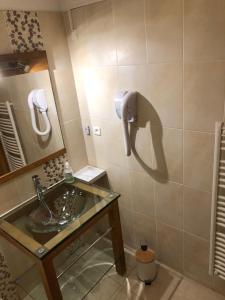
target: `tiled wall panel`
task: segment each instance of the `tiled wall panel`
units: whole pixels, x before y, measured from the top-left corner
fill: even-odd
[[[89,162],[107,170],[111,186],[122,194],[120,205],[125,243],[134,249],[145,238],[155,250],[160,261],[210,286],[214,285],[208,274],[208,253],[213,153],[214,133],[214,122],[224,118],[225,83],[225,53],[224,49],[225,9],[223,0],[210,1],[182,0],[105,0],[105,1],[73,10],[73,21],[75,29],[73,33],[68,31],[68,38],[81,111],[83,125],[102,126],[102,136],[85,136],[86,146]],[[136,90],[138,94],[138,121],[131,130],[133,149],[132,157],[126,158],[124,151],[121,123],[116,116],[113,99],[116,91],[123,89]],[[102,34],[104,41],[102,46]]]

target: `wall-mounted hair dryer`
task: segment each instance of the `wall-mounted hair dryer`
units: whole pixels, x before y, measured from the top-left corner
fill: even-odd
[[[129,156],[131,155],[131,145],[129,132],[128,123],[133,123],[136,121],[137,115],[137,103],[136,105],[137,99],[137,93],[135,92],[122,91],[117,94],[115,98],[115,102],[116,112],[119,118],[122,119],[124,132],[124,138],[126,155]]]
[[[46,99],[45,95],[45,91],[42,89],[35,89],[31,91],[28,96],[28,105],[30,110],[31,116],[32,127],[36,134],[43,136],[49,134],[51,129],[51,126],[47,113],[48,108]],[[36,109],[42,114],[46,127],[44,131],[40,131],[37,127],[35,113],[34,108],[38,108]]]

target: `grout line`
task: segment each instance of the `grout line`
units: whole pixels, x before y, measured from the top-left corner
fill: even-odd
[[[184,60],[185,65],[186,64],[191,63],[196,64],[200,63],[198,64],[203,63],[224,63],[225,61],[225,59],[219,59],[210,58],[206,59],[188,59]]]
[[[194,234],[185,230],[183,230],[183,233],[191,236],[197,239],[199,239],[205,242],[209,243],[209,238],[207,241],[207,239],[200,236],[196,234]]]
[[[193,187],[183,184],[183,187],[194,190],[195,191],[201,192],[205,193],[212,194],[212,191],[207,191],[209,190],[205,191],[207,190],[203,190]]]
[[[175,295],[179,287],[183,280],[183,277],[181,277],[174,290],[168,300],[173,300],[173,298]]]
[[[154,221],[155,225],[155,233],[156,231],[155,235],[156,233],[155,240],[155,251],[156,253],[160,251],[158,251],[159,245],[158,247],[159,243],[158,229],[157,214],[157,206],[156,202],[157,204],[156,193],[156,180],[154,183],[154,191],[153,189],[154,197],[153,195],[154,199],[153,203],[154,207],[154,215],[155,221],[154,219],[155,223]]]
[[[183,232],[183,230],[182,229],[175,226],[167,223],[163,221],[162,221],[157,218],[156,221],[158,223],[166,226],[174,230],[181,232]]]
[[[183,236],[184,233],[196,238],[197,239],[201,239],[201,240],[209,243],[209,240],[201,236],[190,232],[183,229],[177,227],[173,225],[167,223],[163,221],[156,219],[156,222],[161,223],[161,224],[170,228],[177,231],[182,233]]]
[[[180,127],[176,127],[164,126],[163,124],[162,129],[167,129],[179,131],[182,131],[182,134],[186,132],[187,133],[196,133],[212,135],[213,137],[214,133],[214,129],[211,130],[213,131],[203,130],[189,129],[185,129]],[[89,116],[93,119],[98,119],[104,122],[104,121],[108,123],[109,121],[109,120],[105,118],[100,116],[92,115],[93,116]],[[151,127],[160,128],[162,127],[154,124],[150,124]],[[80,120],[76,118],[65,122],[64,123],[64,124],[71,121],[76,120]],[[182,99],[183,97],[183,92],[182,90],[181,97]],[[182,70],[182,75],[180,76],[183,76],[183,72]],[[182,85],[182,89],[183,91],[183,87]],[[184,122],[185,121],[181,122],[184,123]],[[184,126],[184,124],[181,125]],[[184,112],[184,109],[182,109],[183,110]],[[182,113],[183,116],[183,111]],[[183,119],[184,121],[184,116]]]
[[[178,64],[178,63],[180,59],[179,60],[163,61],[153,62],[141,63],[137,63],[117,64],[96,65],[92,65],[92,66],[85,65],[85,67],[94,68],[100,68],[117,67],[115,66],[122,67],[140,66],[153,65],[157,65],[174,64]],[[214,59],[206,60],[201,60],[197,59],[195,60],[188,60],[184,61],[180,60],[185,64],[196,64],[213,63],[225,63],[225,59],[219,60]]]
[[[145,67],[148,64],[149,60],[149,51],[150,53],[149,49],[150,51],[149,46],[149,42],[147,32],[148,32],[147,27],[147,9],[146,9],[147,7],[146,0],[144,0],[144,18],[145,34],[145,40],[146,56],[146,62]]]
[[[182,131],[189,133],[187,132],[195,133],[206,134],[210,135],[214,135],[214,131],[206,131],[202,130],[204,131],[197,130],[185,129]]]
[[[119,64],[118,55],[118,51],[117,36],[116,20],[115,12],[115,8],[113,4],[112,0],[110,0],[111,8],[112,15],[113,27],[113,32],[115,40],[115,44],[116,56],[116,65],[113,64],[112,66],[117,67]],[[108,65],[107,66],[108,68]]]
[[[183,127],[182,144],[182,154],[183,158],[182,159],[183,183],[184,183],[184,136],[185,132],[184,119],[184,0],[182,0],[182,123]],[[184,273],[184,189],[183,187],[182,194],[182,273]]]
[[[82,4],[79,5],[71,9],[71,10],[75,10],[85,7],[95,5],[96,3],[104,1],[105,0],[96,0],[95,2],[87,3],[82,5]]]

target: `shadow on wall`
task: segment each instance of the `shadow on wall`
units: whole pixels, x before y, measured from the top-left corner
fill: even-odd
[[[163,146],[162,140],[163,136],[163,130],[161,122],[159,117],[156,111],[149,101],[142,95],[138,93],[137,99],[138,111],[138,118],[137,122],[131,125],[130,134],[132,151],[135,158],[145,171],[154,179],[159,182],[164,183],[168,182],[168,172]],[[153,167],[147,165],[141,158],[136,149],[135,144],[139,128],[145,128],[148,122],[150,123],[150,131],[149,138],[152,138],[153,149],[155,158],[156,168],[151,168]],[[151,126],[152,121],[155,126]]]

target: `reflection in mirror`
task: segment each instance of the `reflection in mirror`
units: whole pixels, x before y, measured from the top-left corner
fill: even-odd
[[[0,176],[1,176],[29,165],[64,148],[62,136],[53,94],[47,63],[46,55],[44,51],[26,54],[6,55],[0,56],[0,151]]]

